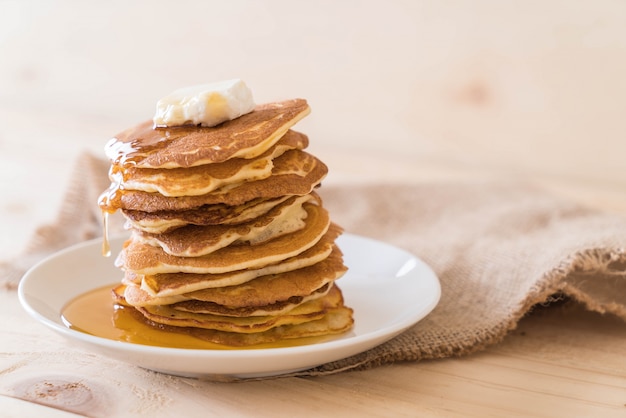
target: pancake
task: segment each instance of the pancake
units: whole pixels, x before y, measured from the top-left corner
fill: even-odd
[[[252,159],[235,158],[216,164],[209,164],[185,168],[159,169],[131,167],[124,169],[114,165],[111,170],[112,180],[125,190],[136,190],[151,193],[157,192],[165,196],[171,197],[201,195],[209,193],[226,185],[239,183],[267,178],[272,174],[273,160],[288,150],[305,148],[308,144],[308,140],[305,135],[290,130],[271,148],[263,154]],[[114,179],[117,175],[120,179]]]
[[[252,112],[214,127],[182,126],[162,128],[153,128],[153,121],[147,121],[118,135],[106,144],[105,153],[112,163],[121,167],[160,168],[190,167],[207,164],[219,163],[232,158],[253,158],[262,154],[272,146],[296,123],[311,112],[306,100],[295,99],[285,101],[259,105]]]
[[[195,300],[184,301],[168,305],[170,307],[178,311],[196,313],[217,315],[233,317],[266,316],[273,316],[284,315],[292,311],[298,306],[325,296],[331,290],[332,284],[327,284],[307,295],[303,296],[293,296],[286,300],[277,301],[268,305],[256,306],[249,306],[233,307],[221,305],[215,303]]]
[[[328,213],[324,208],[306,202],[304,206],[307,213],[305,228],[292,233],[255,246],[245,245],[232,245],[218,250],[209,254],[197,257],[177,257],[168,254],[160,248],[138,242],[132,237],[125,243],[115,265],[139,274],[150,274],[182,272],[187,273],[203,273],[216,274],[245,269],[257,269],[270,264],[274,264],[299,254],[315,245],[327,231],[330,225]]]
[[[174,332],[186,334],[202,340],[221,345],[225,347],[252,348],[300,338],[333,336],[347,332],[353,325],[352,309],[344,306],[327,309],[322,318],[294,325],[285,325],[273,328],[263,332],[245,333],[228,332],[192,327],[175,327],[149,321],[139,312],[133,308],[128,308],[134,317],[150,326],[169,332]]]
[[[177,295],[158,297],[154,297],[150,295],[140,287],[140,283],[132,283],[123,280],[120,289],[114,292],[119,296],[123,296],[123,300],[126,301],[125,305],[139,307],[154,305],[169,305],[190,300],[189,298],[183,295]]]
[[[236,225],[256,218],[266,213],[274,207],[292,197],[290,196],[282,196],[272,199],[255,199],[236,206],[231,206],[223,204],[207,205],[192,209],[176,211],[163,211],[149,212],[130,210],[121,211],[126,219],[126,227],[150,233],[164,233],[185,225]]]
[[[225,286],[233,286],[244,283],[262,276],[282,273],[310,266],[320,262],[330,256],[333,251],[338,251],[333,242],[334,238],[328,238],[339,233],[332,225],[328,233],[315,245],[311,248],[298,255],[282,261],[281,263],[269,265],[258,269],[249,269],[219,274],[207,274],[175,273],[148,275],[139,275],[130,271],[125,271],[125,279],[130,282],[141,282],[141,289],[153,296],[160,297],[179,295],[204,289],[217,288]]]
[[[134,231],[134,241],[160,247],[168,254],[180,257],[195,257],[205,255],[232,244],[246,244],[255,245],[304,228],[307,213],[302,205],[306,202],[314,199],[310,194],[291,198],[272,209],[267,213],[247,223],[232,226],[228,225],[199,226],[191,225],[179,228],[171,232],[162,234],[152,234],[139,231]]]
[[[283,301],[279,301],[263,306],[251,306],[233,307],[221,305],[211,302],[207,302],[195,300],[178,300],[181,296],[175,296],[163,298],[160,300],[171,300],[171,302],[158,304],[134,304],[133,300],[140,298],[141,289],[134,286],[126,286],[123,291],[123,297],[127,302],[127,306],[142,307],[162,305],[166,305],[174,309],[186,312],[203,313],[208,314],[237,317],[281,315],[286,313],[303,303],[322,297],[328,292],[331,286],[329,283],[307,295],[303,296],[293,296],[288,299]]]
[[[207,194],[196,196],[167,197],[157,193],[148,193],[140,191],[124,190],[119,198],[107,196],[108,191],[101,199],[101,207],[108,212],[113,212],[119,208],[130,210],[137,210],[146,212],[187,210],[200,207],[204,205],[223,204],[230,206],[237,206],[256,199],[273,199],[281,196],[304,195],[310,193],[315,187],[319,185],[328,172],[327,166],[315,157],[301,150],[289,150],[275,160],[271,176],[265,179],[254,181],[244,182],[233,187],[224,187]]]
[[[296,297],[303,297],[307,296],[340,278],[346,271],[340,250],[336,248],[326,259],[309,266],[277,274],[267,274],[238,285],[207,288],[186,293],[167,296],[154,296],[140,288],[141,282],[126,282],[125,300],[132,306],[167,305],[191,300],[210,303],[233,308],[256,307],[269,305]]]
[[[172,308],[167,305],[148,306],[135,308],[149,320],[161,324],[178,327],[191,327],[241,333],[262,332],[278,326],[298,324],[322,318],[326,310],[342,306],[343,302],[341,291],[334,285],[327,294],[322,297],[301,304],[284,314],[279,315],[236,317],[180,311]]]
[[[326,307],[321,318],[300,323],[288,324],[273,327],[261,332],[232,332],[196,327],[188,327],[174,326],[149,320],[137,310],[133,308],[129,308],[137,319],[149,325],[165,331],[183,333],[207,341],[229,347],[250,347],[258,345],[274,343],[279,341],[300,338],[336,335],[348,331],[353,325],[352,309],[343,305],[343,297],[339,294],[340,299],[336,306]]]
[[[348,270],[343,263],[342,255],[339,249],[335,248],[333,252],[324,260],[313,265],[279,274],[267,275],[237,286],[210,288],[184,294],[184,296],[195,300],[212,302],[222,305],[234,307],[253,306],[261,306],[283,300],[293,296],[306,296],[327,284],[336,281]]]

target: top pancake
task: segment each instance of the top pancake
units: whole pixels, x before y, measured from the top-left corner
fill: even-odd
[[[121,180],[112,178],[113,181],[120,181],[120,187],[126,190],[136,190],[148,192],[157,192],[165,196],[186,196],[206,194],[226,185],[267,178],[272,174],[273,160],[282,155],[288,150],[295,149],[304,149],[308,144],[308,138],[303,134],[289,130],[277,143],[264,153],[257,157],[251,159],[233,158],[221,163],[208,164],[192,167],[163,169],[130,167],[125,169],[116,166],[112,166],[111,175],[115,176],[115,172],[123,172]]]
[[[147,121],[118,135],[106,144],[105,153],[112,163],[123,167],[154,168],[168,168],[189,167],[222,162],[232,158],[253,158],[262,154],[272,146],[296,123],[310,113],[310,109],[305,99],[294,99],[285,101],[259,105],[252,112],[214,127],[185,126],[161,128],[153,128],[152,121]]]

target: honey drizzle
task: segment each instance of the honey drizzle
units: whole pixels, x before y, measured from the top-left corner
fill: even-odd
[[[133,308],[116,304],[112,297],[112,288],[116,285],[111,285],[98,288],[87,292],[70,301],[62,310],[62,320],[68,328],[88,334],[112,340],[152,346],[176,348],[214,350],[253,349],[291,347],[316,343],[328,340],[331,336],[307,337],[290,339],[276,342],[243,347],[233,347],[214,343],[197,338],[184,332],[184,328],[179,332],[172,332],[149,325],[144,321],[140,319],[141,315]]]
[[[108,222],[109,217],[109,213],[105,211],[102,211],[103,236],[102,249],[102,255],[105,257],[111,257],[111,251],[109,239]]]
[[[127,168],[136,166],[145,156],[157,149],[163,147],[171,135],[169,130],[154,128],[147,122],[134,128],[125,131],[108,141],[105,147],[105,153],[112,162],[109,172],[110,186],[99,196],[98,204],[102,212],[103,232],[102,254],[106,257],[110,256],[110,251],[108,227],[108,216],[121,208],[121,202],[124,191],[124,172]]]
[[[191,125],[187,125],[172,127],[154,127],[151,121],[147,121],[133,128],[126,130],[110,140],[105,146],[105,152],[114,165],[118,165],[123,168],[127,168],[137,166],[147,156],[164,147],[171,142],[185,137],[191,133],[197,132],[199,130],[210,130],[214,128],[202,128]]]
[[[121,202],[123,191],[123,174],[117,165],[112,165],[109,171],[109,177],[111,181],[110,187],[100,195],[98,200],[98,204],[101,210],[102,218],[103,236],[102,251],[102,255],[108,258],[111,254],[109,239],[109,215],[115,213],[121,206]]]
[[[111,295],[113,286],[106,286],[85,293],[69,302],[62,310],[63,321],[68,328],[88,334],[113,340],[129,342],[139,344],[168,347],[213,349],[224,348],[214,344],[205,342],[183,334],[165,332],[154,328],[136,319],[129,308],[115,304]]]

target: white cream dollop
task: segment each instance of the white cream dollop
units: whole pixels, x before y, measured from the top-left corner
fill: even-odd
[[[153,119],[154,127],[168,127],[186,125],[198,125],[208,127],[215,126],[223,122],[237,118],[252,111],[255,106],[251,91],[241,79],[233,79],[213,83],[182,88],[177,90],[162,98],[157,102],[155,115]]]

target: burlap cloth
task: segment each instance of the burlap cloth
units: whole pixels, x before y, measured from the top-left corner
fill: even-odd
[[[589,209],[555,197],[539,189],[525,185],[497,182],[448,183],[437,184],[376,184],[356,186],[324,186],[319,190],[332,218],[349,232],[376,238],[411,251],[432,267],[441,280],[442,296],[439,304],[431,314],[412,328],[389,342],[359,355],[294,374],[298,376],[324,375],[352,369],[365,369],[393,362],[430,359],[469,354],[500,341],[535,304],[545,303],[559,293],[582,303],[590,310],[614,314],[626,320],[626,218]],[[99,194],[108,185],[106,161],[85,154],[76,166],[73,179],[57,222],[39,229],[23,255],[13,261],[0,265],[0,277],[6,287],[15,288],[25,270],[43,257],[66,246],[101,235],[101,215],[95,203]],[[121,222],[116,222],[112,228],[121,229]]]

